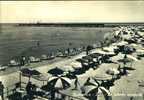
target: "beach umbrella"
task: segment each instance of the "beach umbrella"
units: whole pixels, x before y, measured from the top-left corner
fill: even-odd
[[[111,80],[113,78],[108,75],[97,75],[93,77],[95,79],[99,81],[104,81]]]
[[[139,49],[135,51],[139,53],[144,53],[144,50],[143,49]]]
[[[117,36],[120,34],[121,30],[118,30],[114,32],[114,35]]]
[[[84,84],[84,87],[86,85],[98,83],[96,84],[101,85],[102,81],[100,80],[96,80],[95,78],[91,77],[89,77]]]
[[[135,47],[139,46],[138,45],[134,43],[131,43],[130,46]]]
[[[115,53],[111,51],[112,52],[107,52],[102,50],[99,50],[95,52],[98,53],[102,55],[115,55]]]
[[[51,76],[52,75],[42,74],[37,76],[33,76],[31,77],[39,81],[48,81],[48,80]]]
[[[139,60],[135,57],[131,55],[127,55],[127,58],[133,60],[133,61],[137,61]]]
[[[59,68],[66,72],[73,72],[74,70],[75,69],[71,66],[69,65],[65,65]]]
[[[25,76],[37,76],[41,74],[39,71],[27,68],[23,68],[22,70],[21,68],[22,75]]]
[[[32,76],[38,76],[42,74],[39,72],[39,71],[27,68],[23,68],[22,70],[21,68],[21,72],[23,76],[28,77],[29,77],[29,82],[31,77]]]
[[[111,46],[109,47],[104,47],[103,50],[109,52],[113,52],[115,48],[116,49],[118,48],[115,46]]]
[[[95,96],[96,96],[101,93],[105,95],[106,96],[111,95],[110,91],[105,88],[102,86],[101,86],[95,82],[95,83],[85,85],[84,88],[86,96],[87,95],[95,94]]]
[[[70,65],[71,66],[75,69],[77,69],[82,68],[82,67],[81,63],[77,62],[71,62]]]
[[[64,71],[61,69],[57,67],[56,67],[52,69],[47,72],[53,75],[58,75],[63,74]]]
[[[87,62],[85,59],[79,58],[77,59],[76,60],[76,61],[81,63],[82,62]]]
[[[125,55],[123,59],[120,59],[117,61],[125,63],[134,61],[138,61],[139,60],[131,55],[126,55],[126,57]]]
[[[90,56],[84,56],[81,58],[88,60],[92,60],[94,59]]]
[[[58,77],[54,76],[50,78],[49,77],[48,83],[49,85],[56,89],[64,89],[69,88],[71,84],[71,80],[69,78],[61,76],[56,76]]]
[[[127,45],[129,43],[125,41],[120,41],[122,42],[114,43],[111,45],[120,46]]]
[[[131,67],[123,66],[125,67],[120,68],[122,69],[127,70],[135,70],[135,68]]]
[[[95,53],[88,55],[92,57],[92,58],[96,58],[102,55],[98,53]]]

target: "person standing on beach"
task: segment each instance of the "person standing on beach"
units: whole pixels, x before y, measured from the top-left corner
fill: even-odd
[[[26,89],[27,95],[28,95],[30,100],[32,100],[33,97],[32,92],[32,83],[29,81],[27,84]]]
[[[78,83],[78,79],[77,75],[74,83],[75,87],[74,89],[77,89],[79,81]]]
[[[0,80],[0,95],[2,100],[4,100],[4,86]]]

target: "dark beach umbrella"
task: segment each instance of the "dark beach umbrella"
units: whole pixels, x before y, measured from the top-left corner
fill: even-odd
[[[69,78],[61,76],[57,76],[56,78],[55,76],[50,78],[49,77],[48,83],[49,85],[56,89],[65,89],[70,87],[71,81]]]
[[[90,56],[85,56],[81,58],[88,60],[92,60],[94,59]]]
[[[87,61],[83,59],[79,58],[80,59],[76,59],[76,61],[81,62],[86,62],[87,64]]]
[[[58,75],[63,74],[64,71],[61,69],[57,67],[55,68],[54,68],[48,71],[48,73],[49,73],[53,75]]]
[[[127,59],[121,59],[117,61],[125,63],[131,62],[131,60]]]
[[[39,72],[40,71],[29,69],[30,68],[25,68],[21,70],[23,76],[33,76],[34,74],[34,76],[42,74]]]
[[[135,68],[129,67],[124,66],[122,69],[129,70],[137,70]]]
[[[48,85],[50,84],[48,82],[47,84],[42,86],[41,89],[45,91],[51,91],[53,89],[52,86]]]
[[[22,71],[21,72],[23,76],[28,77],[29,77],[29,81],[30,81],[30,77],[33,76],[39,76],[41,73],[39,71],[30,69],[28,68],[24,68],[20,70]]]
[[[100,80],[96,80],[95,78],[91,77],[89,77],[84,84],[84,87],[86,85],[95,84],[96,82],[97,85],[101,85],[102,81]]]
[[[102,55],[98,53],[95,53],[88,55],[92,57],[92,58],[96,58]]]
[[[69,72],[71,73],[67,73],[67,74],[63,76],[68,78],[71,79],[75,79],[76,77],[75,73],[74,75],[75,72]]]

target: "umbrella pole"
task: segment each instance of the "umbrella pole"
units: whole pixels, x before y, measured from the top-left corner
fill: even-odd
[[[20,88],[21,90],[21,71],[19,75],[19,76]]]
[[[29,75],[29,83],[30,81],[31,75],[30,77]]]
[[[21,90],[21,81],[22,75],[20,71],[19,76],[20,88]],[[21,66],[19,66],[19,70],[21,70]]]

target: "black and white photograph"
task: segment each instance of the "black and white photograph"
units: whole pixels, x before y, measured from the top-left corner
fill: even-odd
[[[61,1],[0,1],[0,100],[144,100],[144,0],[117,0],[75,1]]]

